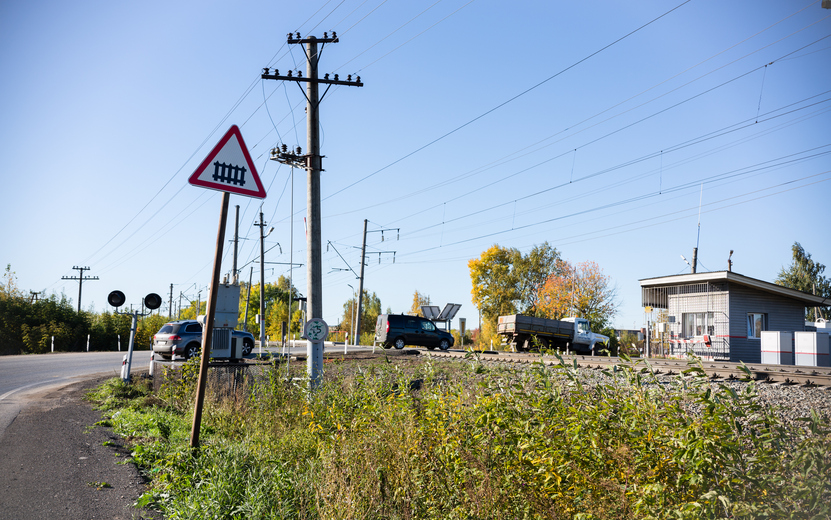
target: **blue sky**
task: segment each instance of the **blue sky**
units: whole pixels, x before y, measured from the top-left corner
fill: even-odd
[[[239,125],[268,194],[261,207],[268,225],[276,228],[267,241],[267,282],[287,273],[287,262],[304,263],[305,172],[295,171],[293,198],[290,169],[267,159],[271,148],[281,143],[305,146],[305,98],[296,84],[259,79],[263,67],[306,70],[302,48],[285,44],[288,31],[317,36],[334,29],[341,41],[323,48],[320,73],[360,74],[365,87],[331,87],[321,104],[323,285],[325,321],[337,323],[357,281],[347,267],[358,270],[363,220],[369,221],[366,287],[394,312],[408,311],[416,289],[437,304],[458,303],[470,329],[477,323],[467,262],[495,243],[525,252],[546,240],[571,262],[596,261],[618,288],[618,328],[640,328],[644,320],[638,279],[683,273],[697,243],[700,272],[724,270],[732,248],[735,272],[770,282],[791,260],[791,245],[798,240],[817,261],[831,265],[831,244],[827,228],[831,211],[831,12],[816,2],[783,1],[501,2],[489,0],[295,2],[22,2],[0,2],[0,145],[4,166],[0,264],[10,264],[23,290],[63,293],[77,303],[78,283],[61,277],[79,275],[73,266],[88,266],[82,306],[105,311],[107,293],[119,288],[135,306],[149,292],[206,298],[221,200],[220,193],[188,185],[187,178],[231,125]],[[240,205],[240,263],[244,280],[257,253],[259,200],[232,195],[228,239],[232,237],[234,205]],[[307,293],[304,266],[293,271],[295,286]],[[226,246],[222,272],[231,271],[231,248]]]

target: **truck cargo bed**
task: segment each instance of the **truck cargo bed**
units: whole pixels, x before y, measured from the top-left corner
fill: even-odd
[[[522,315],[508,315],[506,316],[500,316],[498,320],[497,333],[525,334],[545,336],[554,336],[566,338],[572,338],[575,323],[549,319],[533,317]]]

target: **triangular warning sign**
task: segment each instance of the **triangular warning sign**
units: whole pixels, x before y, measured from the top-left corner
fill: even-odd
[[[266,193],[261,182],[242,137],[239,129],[235,124],[231,127],[189,178],[189,183],[193,185],[262,199],[266,197]]]

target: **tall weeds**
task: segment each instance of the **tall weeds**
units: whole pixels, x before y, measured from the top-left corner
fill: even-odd
[[[152,479],[153,488],[140,502],[163,509],[167,518],[429,519],[604,518],[828,518],[831,514],[829,430],[826,418],[806,418],[806,429],[786,429],[776,415],[758,403],[753,382],[738,387],[710,384],[696,366],[671,381],[659,381],[645,364],[629,363],[607,373],[585,373],[562,364],[552,368],[538,364],[523,370],[487,368],[474,359],[462,364],[417,363],[406,369],[382,362],[364,366],[347,363],[327,364],[326,381],[312,397],[280,366],[252,387],[246,402],[210,402],[203,427],[204,446],[196,458],[186,450],[189,419],[187,375],[158,393],[158,399],[140,401],[148,405],[124,407],[110,419],[116,430],[129,433],[135,441],[134,459]],[[156,418],[138,422],[136,414]]]

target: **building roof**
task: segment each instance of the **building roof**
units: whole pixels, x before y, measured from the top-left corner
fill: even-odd
[[[714,271],[716,272],[697,273],[666,276],[639,280],[641,287],[660,287],[712,282],[728,282],[756,289],[765,292],[797,300],[810,307],[831,305],[831,300],[825,298],[757,279],[752,278],[730,271]]]

